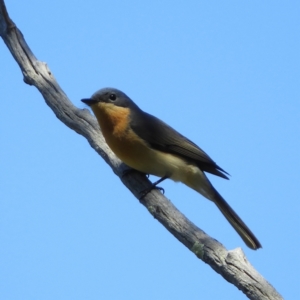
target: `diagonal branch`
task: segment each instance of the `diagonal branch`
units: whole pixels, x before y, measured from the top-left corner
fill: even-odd
[[[71,129],[86,138],[91,146],[111,167],[114,172],[134,195],[138,199],[140,195],[139,192],[150,186],[150,181],[143,175],[137,172],[124,172],[127,168],[112,152],[105,142],[95,118],[86,109],[80,110],[72,104],[55,79],[47,65],[36,58],[27,44],[21,32],[10,18],[8,14],[3,0],[0,0],[0,35],[22,71],[25,83],[35,86],[39,90],[48,106],[52,109],[58,119]],[[154,190],[142,199],[142,203],[155,218],[183,244],[199,258],[211,266],[214,270],[239,289],[250,299],[283,299],[278,293],[251,265],[240,248],[228,252],[222,244],[209,236],[191,222],[166,198],[158,190]]]

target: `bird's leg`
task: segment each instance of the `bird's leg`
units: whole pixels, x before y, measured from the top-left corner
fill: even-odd
[[[165,176],[161,178],[160,179],[153,183],[152,183],[150,187],[142,191],[141,192],[142,195],[141,196],[139,199],[140,200],[148,194],[151,190],[156,189],[160,190],[164,195],[164,189],[160,187],[156,186],[163,181],[169,177],[167,176]]]
[[[152,184],[151,188],[153,189],[153,188],[157,187],[158,189],[157,185],[169,177],[167,176],[165,176],[161,178],[160,179],[153,183]],[[161,189],[160,187],[159,189]]]

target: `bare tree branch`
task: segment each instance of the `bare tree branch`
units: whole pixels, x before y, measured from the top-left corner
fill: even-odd
[[[134,195],[138,199],[140,195],[139,192],[150,186],[150,181],[143,175],[137,172],[124,172],[127,168],[112,152],[107,145],[102,135],[97,122],[88,110],[75,108],[56,81],[53,75],[45,63],[38,61],[27,44],[21,32],[10,18],[8,14],[3,0],[0,0],[0,35],[22,71],[25,83],[35,86],[40,92],[48,105],[55,114],[57,118],[70,128],[86,138],[92,147],[111,167],[114,172]],[[156,219],[183,244],[199,258],[211,266],[214,270],[239,289],[250,299],[283,299],[277,292],[251,265],[240,248],[228,252],[221,243],[207,235],[186,218],[174,205],[157,190],[153,190],[141,202]]]

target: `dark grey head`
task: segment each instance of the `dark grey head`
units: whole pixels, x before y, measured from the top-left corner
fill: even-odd
[[[82,99],[81,101],[89,106],[93,106],[92,105],[100,102],[105,103],[109,103],[122,107],[128,107],[132,108],[137,107],[136,105],[126,94],[119,90],[114,88],[103,88],[98,91],[92,95],[92,97],[88,99]]]

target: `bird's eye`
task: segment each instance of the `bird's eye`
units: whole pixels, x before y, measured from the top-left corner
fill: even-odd
[[[109,97],[109,99],[113,101],[116,100],[116,95],[114,94],[110,94]]]

